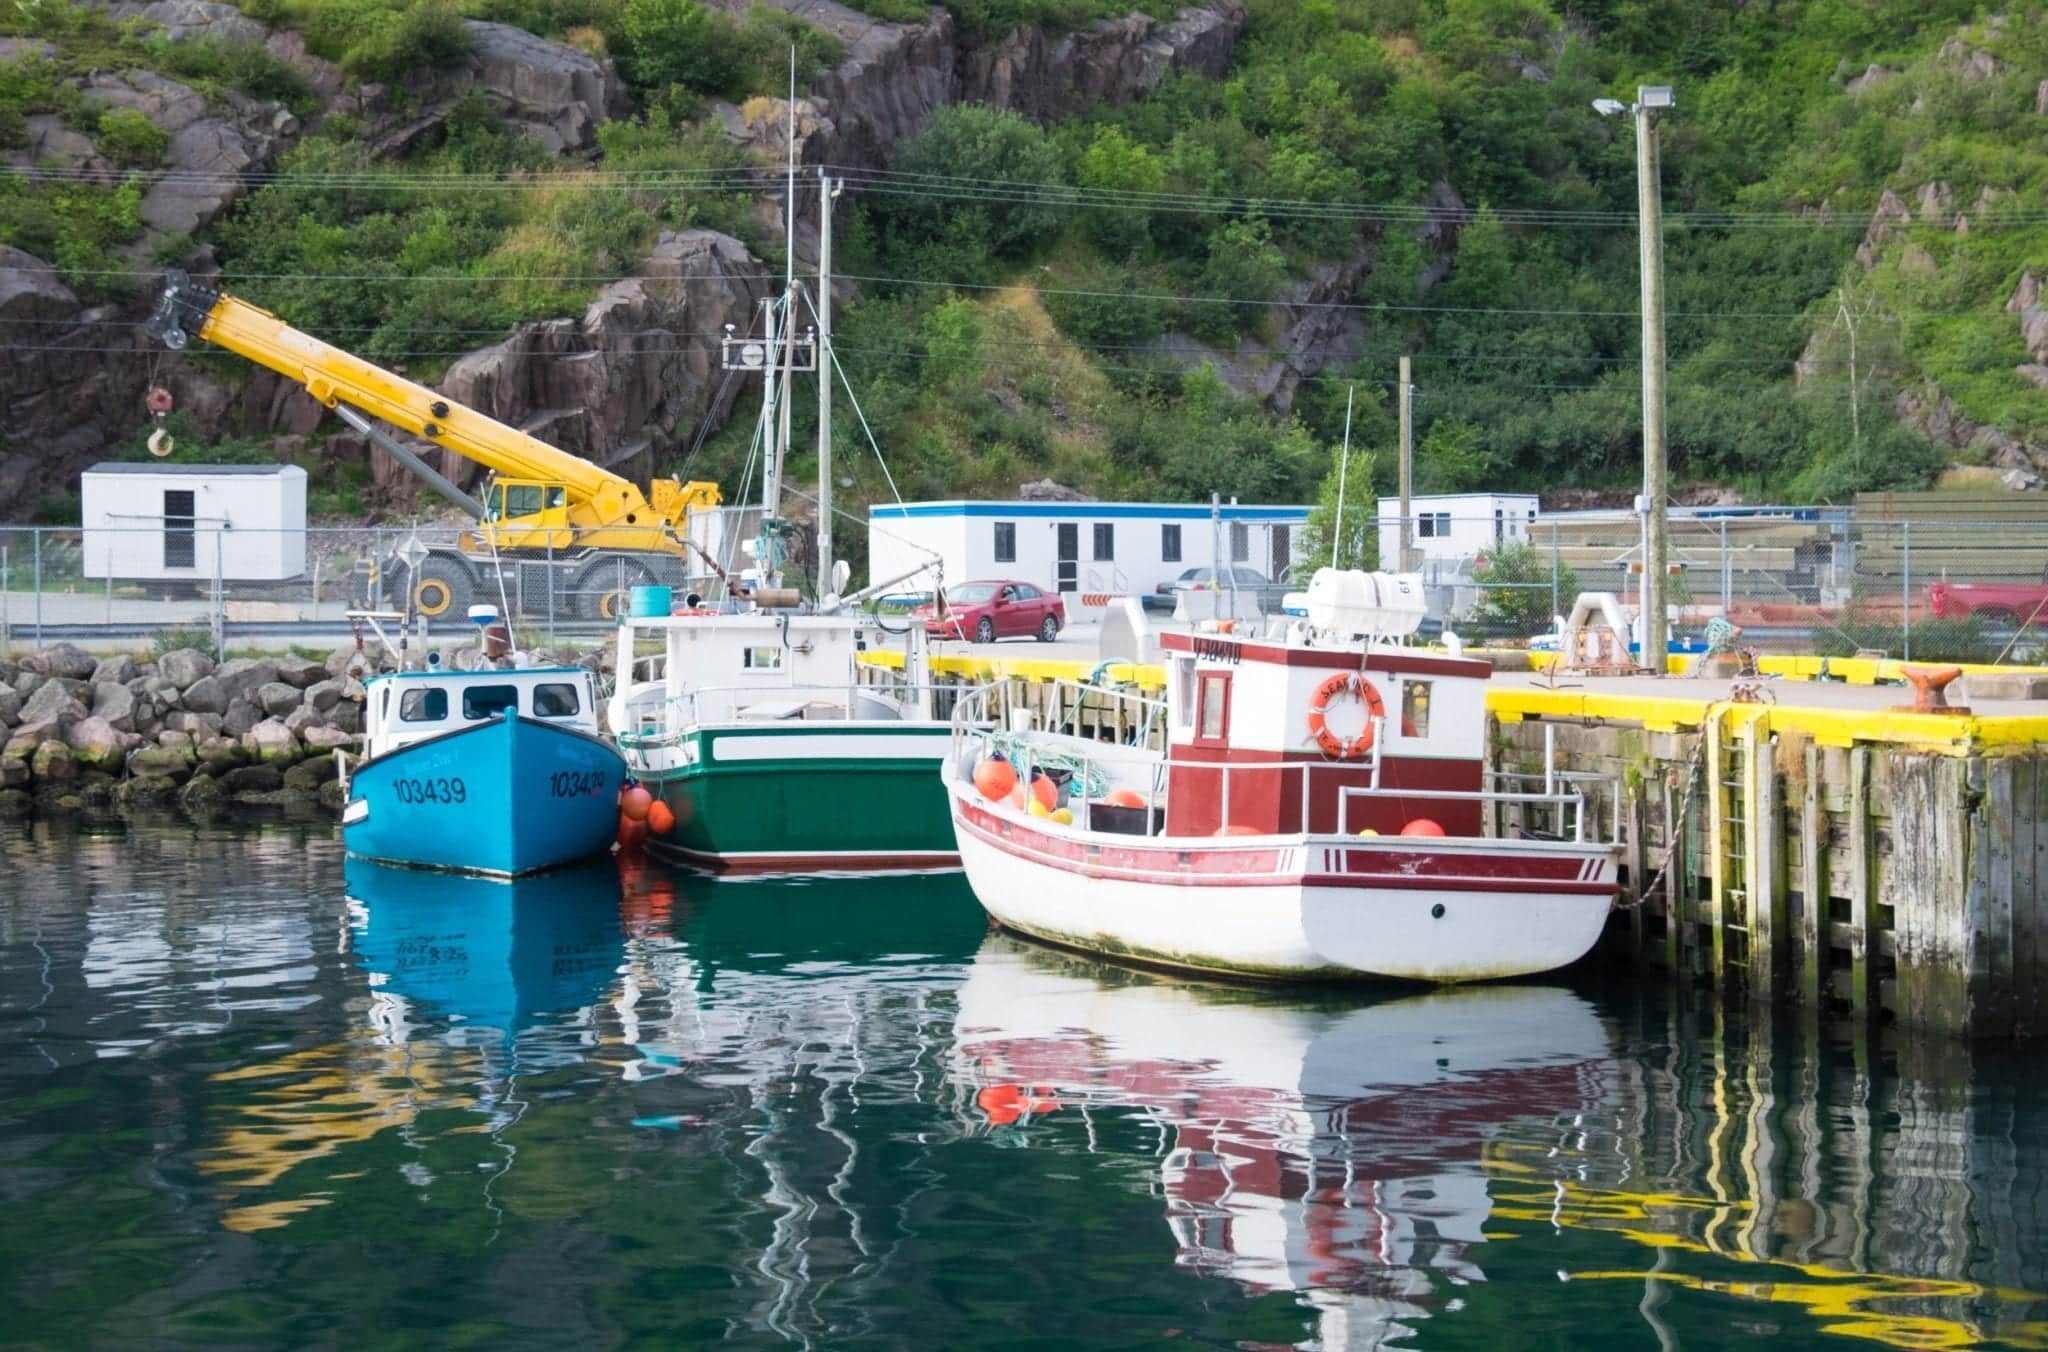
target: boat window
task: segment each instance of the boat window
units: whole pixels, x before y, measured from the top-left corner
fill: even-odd
[[[494,717],[508,710],[516,713],[518,701],[517,687],[512,685],[470,686],[463,691],[462,707],[464,719],[477,720]]]
[[[1401,733],[1405,737],[1426,738],[1429,734],[1429,724],[1432,682],[1409,680],[1403,683]]]
[[[400,699],[400,719],[409,722],[435,722],[443,720],[448,716],[448,702],[446,689],[437,687],[406,689]]]
[[[757,670],[777,670],[782,667],[783,649],[778,646],[747,647],[743,652],[743,668]]]
[[[1175,660],[1176,676],[1176,697],[1174,701],[1178,708],[1180,726],[1192,727],[1195,715],[1194,661],[1190,658],[1180,658]]]
[[[576,686],[570,683],[547,683],[538,685],[534,688],[532,709],[536,717],[554,718],[575,716],[579,711],[580,703]]]
[[[1220,739],[1225,735],[1228,701],[1229,677],[1221,675],[1204,675],[1200,682],[1200,710],[1197,737],[1201,739]]]

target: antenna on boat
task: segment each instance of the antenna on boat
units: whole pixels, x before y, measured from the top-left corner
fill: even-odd
[[[1339,489],[1331,542],[1331,568],[1338,567],[1339,544],[1341,539],[1349,445],[1355,384],[1347,387],[1347,400],[1340,465]]]

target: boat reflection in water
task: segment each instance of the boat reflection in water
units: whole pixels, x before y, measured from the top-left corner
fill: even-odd
[[[1590,1005],[1565,989],[1504,986],[1470,988],[1365,1005],[1188,984],[1059,956],[999,936],[984,946],[959,993],[954,1073],[973,1089],[974,1108],[993,1128],[1029,1131],[1034,1119],[1055,1113],[1137,1109],[1171,1134],[1158,1170],[1180,1263],[1259,1291],[1296,1291],[1318,1312],[1319,1335],[1327,1347],[1370,1347],[1411,1334],[1414,1321],[1464,1308],[1450,1288],[1485,1280],[1470,1251],[1483,1242],[1492,1205],[1481,1157],[1498,1131],[1541,1135],[1597,1103],[1611,1039]]]
[[[395,1045],[420,1039],[422,1022],[435,1023],[439,1040],[456,1045],[519,1048],[521,1070],[549,1060],[574,1060],[591,1041],[589,1012],[600,1003],[623,962],[619,872],[609,858],[509,881],[425,872],[349,858],[346,865],[351,950],[370,976],[372,1024],[384,1040]],[[538,1043],[559,1043],[552,1057]]]

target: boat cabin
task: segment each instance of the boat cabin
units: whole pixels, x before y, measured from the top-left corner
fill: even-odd
[[[638,650],[637,642],[651,636],[661,640],[663,661],[657,679],[621,683],[610,712],[616,732],[643,737],[712,721],[901,719],[906,713],[897,700],[857,684],[856,657],[862,646],[859,617],[758,612],[745,614],[685,614],[662,617],[634,617],[620,629],[618,671],[646,670],[647,654]]]
[[[1479,794],[1485,787],[1485,696],[1490,663],[1403,646],[1423,614],[1419,578],[1323,571],[1308,596],[1308,618],[1277,624],[1264,635],[1229,632],[1167,633],[1160,638],[1169,662],[1166,835],[1399,832],[1412,820],[1427,816],[1451,835],[1480,835],[1482,800],[1437,798],[1405,802],[1387,789]],[[1346,789],[1380,789],[1379,796],[1345,795]]]
[[[410,671],[372,676],[366,680],[366,754],[371,757],[510,713],[560,725],[593,735],[601,735],[595,689],[589,670],[580,667],[459,672],[444,670]]]

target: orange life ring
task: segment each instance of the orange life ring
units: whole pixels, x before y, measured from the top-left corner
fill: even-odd
[[[1384,707],[1377,689],[1359,672],[1334,674],[1319,685],[1309,706],[1308,725],[1312,737],[1326,755],[1337,759],[1357,759],[1366,755],[1374,744],[1377,721],[1384,717]],[[1327,705],[1339,694],[1349,694],[1359,699],[1365,707],[1368,716],[1362,733],[1347,742],[1329,731],[1326,722]]]
[[[719,614],[718,610],[710,608],[691,608],[689,609],[676,609],[671,611],[671,617],[686,617],[711,616]]]

